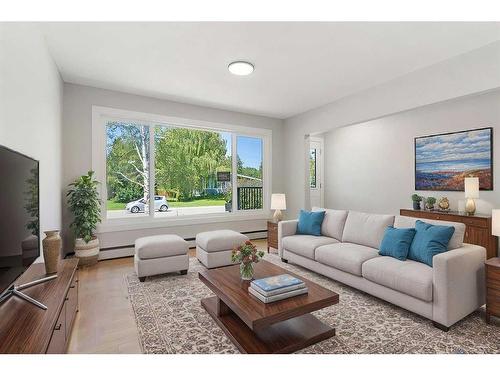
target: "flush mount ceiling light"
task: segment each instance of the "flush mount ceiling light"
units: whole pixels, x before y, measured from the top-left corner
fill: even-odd
[[[244,61],[234,61],[228,65],[228,69],[232,74],[236,75],[245,76],[251,74],[254,70],[254,65],[248,62]]]

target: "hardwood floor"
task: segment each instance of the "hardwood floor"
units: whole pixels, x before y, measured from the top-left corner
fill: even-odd
[[[84,267],[79,270],[79,310],[74,325],[68,348],[68,353],[141,353],[136,324],[132,308],[129,302],[125,279],[125,275],[133,273],[133,257],[102,261],[91,267]]]
[[[133,311],[129,301],[125,276],[134,273],[133,264],[133,257],[101,261],[95,266],[79,269],[79,311],[76,317],[68,348],[68,353],[107,353],[111,354],[128,353],[141,353],[137,328]],[[267,251],[267,240],[253,240],[260,250]],[[195,257],[195,249],[190,249],[189,253],[190,257]]]

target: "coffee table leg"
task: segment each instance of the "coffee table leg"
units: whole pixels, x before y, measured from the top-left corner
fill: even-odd
[[[220,298],[216,297],[216,312],[217,316],[222,316],[230,314],[231,312],[230,308],[223,302]]]

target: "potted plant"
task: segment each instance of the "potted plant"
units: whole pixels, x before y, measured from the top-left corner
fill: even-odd
[[[70,226],[75,236],[75,256],[80,259],[80,265],[91,265],[97,263],[99,252],[99,242],[94,233],[96,229],[97,224],[101,222],[100,209],[101,202],[99,198],[97,188],[98,182],[93,177],[94,172],[90,170],[87,174],[80,177],[69,185],[70,189],[67,194],[69,208],[73,215],[74,219]]]
[[[435,209],[434,208],[434,204],[436,203],[436,198],[434,197],[428,197],[426,200],[425,205],[426,209],[431,210]]]
[[[420,202],[422,201],[423,197],[418,195],[419,194],[414,194],[411,196],[413,203],[413,209],[416,210],[420,210],[421,208]]]
[[[243,280],[251,280],[253,277],[253,263],[258,263],[260,259],[264,256],[264,251],[258,251],[257,248],[251,241],[247,240],[246,242],[232,250],[232,254],[231,258],[233,262],[240,262],[240,275]]]

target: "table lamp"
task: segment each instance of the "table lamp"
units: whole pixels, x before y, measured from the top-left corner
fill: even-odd
[[[474,215],[476,209],[474,199],[479,198],[479,177],[466,177],[464,180],[466,202],[465,207],[466,214],[470,216]]]
[[[282,215],[281,210],[285,210],[286,208],[286,201],[285,194],[272,194],[271,201],[271,209],[275,210],[273,217],[274,222],[278,222],[282,220]]]

